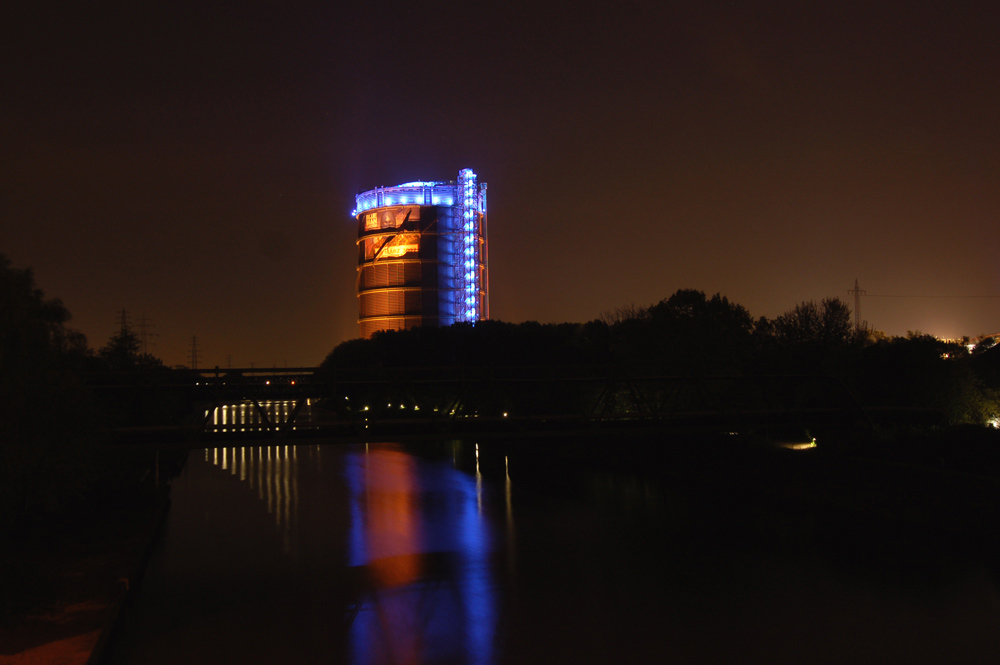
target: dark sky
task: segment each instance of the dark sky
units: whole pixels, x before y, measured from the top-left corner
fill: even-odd
[[[1000,4],[993,2],[704,2],[417,3],[173,2],[5,3],[0,12],[0,249],[19,267],[32,267],[46,295],[62,298],[94,348],[108,340],[122,307],[155,323],[155,353],[169,364],[186,364],[193,334],[198,336],[202,365],[316,365],[338,342],[356,336],[354,195],[363,189],[421,179],[448,180],[470,166],[489,184],[491,315],[504,321],[585,321],[624,304],[652,305],[682,287],[722,293],[757,315],[775,316],[804,300],[847,295],[856,277],[871,296],[863,300],[862,317],[891,335],[917,329],[945,337],[1000,332],[1000,297],[1000,285]]]

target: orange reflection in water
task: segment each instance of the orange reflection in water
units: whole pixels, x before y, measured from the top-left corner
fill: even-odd
[[[421,577],[421,557],[413,555],[421,550],[420,518],[415,504],[419,493],[414,459],[397,449],[383,448],[366,454],[366,549],[371,579],[377,588],[392,588],[407,585]]]
[[[420,663],[422,636],[419,607],[412,602],[410,586],[419,580],[424,573],[421,551],[422,534],[416,461],[393,445],[379,446],[363,455],[363,529],[357,532],[365,563],[360,571],[363,577],[364,609],[353,627],[354,641],[354,662],[371,664],[384,663],[403,665]]]

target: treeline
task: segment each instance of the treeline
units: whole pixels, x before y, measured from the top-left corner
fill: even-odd
[[[36,286],[31,269],[14,269],[9,259],[0,253],[0,528],[62,510],[98,488],[109,487],[120,480],[120,474],[135,474],[124,455],[109,456],[100,451],[110,427],[175,422],[189,406],[182,397],[142,389],[147,385],[164,384],[163,373],[173,372],[154,357],[139,352],[139,339],[127,324],[99,350],[90,349],[84,336],[68,327],[70,313],[58,299],[50,299]]]
[[[871,330],[854,331],[850,308],[838,298],[800,303],[777,318],[753,317],[747,309],[718,294],[708,297],[698,290],[681,290],[649,307],[628,306],[605,314],[600,319],[580,324],[509,323],[485,321],[442,328],[418,328],[380,333],[367,340],[353,340],[337,345],[321,366],[329,379],[349,372],[473,370],[537,376],[566,376],[567,367],[614,373],[626,377],[772,377],[780,375],[817,375],[840,381],[865,408],[926,411],[939,414],[938,422],[986,424],[1000,416],[999,352],[982,345],[971,350],[963,343],[949,343],[915,332],[903,337],[890,337]],[[367,394],[361,397],[374,403],[387,395]],[[556,400],[558,396],[542,394],[533,400]]]

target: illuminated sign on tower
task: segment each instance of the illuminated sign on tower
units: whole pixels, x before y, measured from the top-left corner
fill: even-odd
[[[476,174],[470,169],[463,169],[455,182],[411,182],[393,187],[380,187],[357,194],[354,215],[358,225],[358,271],[359,323],[361,337],[367,338],[379,330],[396,330],[426,325],[445,326],[460,322],[473,322],[489,317],[486,183],[478,183]]]

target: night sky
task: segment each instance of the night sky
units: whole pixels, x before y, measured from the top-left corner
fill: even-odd
[[[652,305],[682,287],[722,293],[759,316],[776,316],[801,301],[847,295],[856,278],[867,292],[862,317],[890,335],[918,330],[946,337],[1000,332],[1000,3],[993,2],[640,2],[483,3],[156,2],[82,3],[12,2],[0,9],[0,248],[18,268],[32,267],[45,294],[62,299],[93,348],[105,344],[123,307],[155,324],[152,352],[170,365],[187,363],[192,336],[197,335],[201,366],[316,365],[339,342],[357,336],[355,223],[349,215],[359,190],[417,180],[452,180],[463,166],[473,168],[489,186],[491,315],[504,321],[587,321],[618,305]]]

